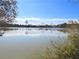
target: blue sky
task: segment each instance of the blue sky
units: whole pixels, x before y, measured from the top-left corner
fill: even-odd
[[[64,19],[62,20],[67,19],[79,19],[79,3],[76,3],[72,0],[17,0],[18,4],[17,2],[18,8],[18,17],[34,18],[39,18],[43,20],[44,22],[46,18],[47,19],[51,19],[51,20],[56,18],[60,19]],[[58,21],[57,19],[56,21]]]

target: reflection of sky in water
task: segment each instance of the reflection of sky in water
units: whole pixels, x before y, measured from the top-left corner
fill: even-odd
[[[4,32],[3,36],[0,37],[0,59],[38,59],[39,54],[41,51],[42,51],[49,45],[50,41],[51,40],[56,41],[60,39],[60,38],[64,38],[65,39],[67,35],[68,34],[55,30],[47,30],[49,29],[44,30],[32,29],[32,30],[29,28],[30,29],[26,28],[28,29],[19,28],[19,30],[13,30],[5,31],[5,34]],[[36,56],[37,54],[38,56]],[[61,40],[60,41],[61,43]]]
[[[62,32],[57,31],[56,29],[48,28],[49,29],[45,28],[41,29],[37,28],[19,28],[18,30],[14,30],[4,31],[3,35],[4,37],[7,36],[45,36],[43,35],[48,36],[59,36],[64,35],[62,36],[66,35]]]

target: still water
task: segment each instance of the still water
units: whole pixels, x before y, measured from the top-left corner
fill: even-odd
[[[11,30],[4,30],[6,31],[0,30],[0,59],[39,59],[40,55],[40,53],[44,51],[50,44],[50,40],[55,41],[61,42],[62,41],[63,42],[67,37],[68,33],[60,31],[59,30],[61,29],[53,28],[41,28],[43,29],[37,28],[11,28]]]

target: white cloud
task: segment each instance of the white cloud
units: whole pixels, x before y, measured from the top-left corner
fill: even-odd
[[[44,24],[42,25],[47,24],[58,24],[62,23],[67,22],[70,20],[78,20],[76,19],[66,19],[56,18],[48,19],[40,18],[28,17],[17,17],[16,19],[16,23],[19,24],[25,24],[26,19],[28,22],[28,24],[39,25],[40,24]]]

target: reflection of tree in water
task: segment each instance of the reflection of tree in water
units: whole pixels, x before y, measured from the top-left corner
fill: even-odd
[[[5,34],[6,31],[10,31],[14,30],[14,29],[6,27],[0,27],[0,36],[4,36],[2,35]]]
[[[0,36],[3,36],[4,32],[5,31],[0,30]]]
[[[25,33],[27,36],[28,32],[28,31],[26,31]]]
[[[0,27],[0,36],[3,36],[3,34],[6,34],[4,33],[10,29],[7,27]]]
[[[79,33],[77,31],[79,30],[77,29],[70,30],[69,28],[70,35],[69,33],[68,37],[67,42],[63,44],[64,43],[55,43],[51,42],[52,44],[50,48],[47,48],[47,49],[43,57],[43,59],[79,59]]]

